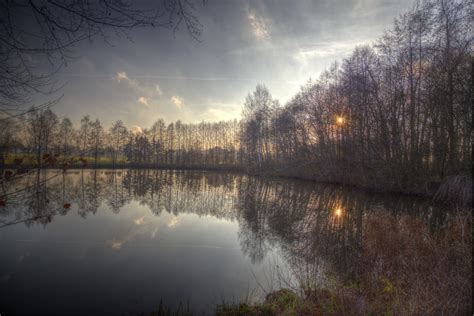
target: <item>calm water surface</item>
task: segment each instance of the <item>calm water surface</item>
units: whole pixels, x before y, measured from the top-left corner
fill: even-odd
[[[7,195],[6,205],[0,209],[0,313],[4,315],[29,314],[42,315],[133,314],[157,310],[161,301],[172,307],[187,303],[195,311],[209,313],[220,302],[262,297],[268,291],[295,285],[295,272],[302,266],[316,263],[319,280],[323,284],[328,275],[345,278],[354,273],[350,258],[358,254],[366,220],[372,216],[389,216],[396,219],[402,216],[419,217],[435,230],[443,226],[445,213],[433,207],[428,201],[400,196],[367,194],[354,189],[302,181],[278,179],[271,180],[224,173],[156,170],[90,170],[61,172],[52,170],[31,173],[3,188]]]

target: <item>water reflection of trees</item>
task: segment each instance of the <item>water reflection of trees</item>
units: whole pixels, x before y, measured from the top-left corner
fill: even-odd
[[[77,211],[82,217],[96,213],[102,204],[117,214],[125,204],[135,201],[146,206],[156,215],[166,212],[176,215],[183,213],[192,213],[202,216],[210,215],[215,217],[239,222],[239,235],[242,251],[255,262],[261,261],[272,248],[279,247],[288,261],[322,262],[339,275],[350,276],[355,272],[351,263],[359,255],[366,222],[368,218],[388,213],[396,220],[407,214],[418,217],[435,228],[443,225],[445,213],[429,205],[426,201],[401,196],[368,194],[357,190],[339,186],[325,185],[293,180],[272,180],[225,173],[158,170],[75,170],[66,172],[41,170],[24,176],[3,191],[8,203],[0,210],[0,216],[4,226],[23,222],[27,225],[41,224],[46,226],[55,216]]]

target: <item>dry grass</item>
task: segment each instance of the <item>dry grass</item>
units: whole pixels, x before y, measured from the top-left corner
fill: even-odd
[[[373,217],[367,220],[362,253],[354,264],[357,268],[357,277],[354,283],[335,286],[333,291],[335,307],[332,314],[341,315],[470,315],[472,308],[472,291],[471,214],[465,211],[453,215],[447,228],[437,233],[432,233],[427,225],[420,220],[407,216],[397,219],[390,216]]]
[[[397,218],[390,215],[367,218],[363,239],[363,247],[360,254],[353,263],[356,268],[355,278],[344,283],[336,281],[324,288],[306,286],[318,282],[303,282],[299,290],[274,292],[261,304],[249,305],[245,304],[221,307],[218,314],[223,315],[471,315],[472,311],[472,268],[471,213],[459,211],[452,216],[446,228],[436,233],[431,232],[429,226],[420,220],[407,216]]]

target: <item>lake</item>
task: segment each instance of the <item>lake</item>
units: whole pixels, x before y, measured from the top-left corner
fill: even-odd
[[[442,230],[449,214],[423,199],[398,195],[365,193],[353,188],[289,179],[268,179],[218,172],[152,170],[71,170],[66,173],[54,170],[29,173],[3,188],[8,200],[0,210],[0,313],[4,315],[25,314],[69,315],[76,314],[128,314],[147,313],[157,310],[160,302],[170,307],[188,306],[196,312],[212,313],[217,303],[262,299],[266,293],[279,288],[295,286],[306,267],[311,267],[314,282],[324,284],[335,278],[345,280],[356,276],[359,270],[353,263],[360,253],[367,222],[372,218],[387,217],[402,226],[402,218],[414,218],[424,223],[433,231]]]

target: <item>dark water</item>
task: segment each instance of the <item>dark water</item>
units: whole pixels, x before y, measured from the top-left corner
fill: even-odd
[[[224,173],[152,170],[95,171],[87,170],[63,173],[58,171],[33,172],[9,184],[4,190],[7,195],[6,205],[0,208],[0,315],[32,314],[43,315],[134,314],[156,310],[161,302],[175,308],[181,303],[196,311],[210,313],[217,303],[263,297],[267,291],[283,287],[297,287],[296,271],[303,267],[317,267],[316,282],[324,283],[328,275],[348,278],[356,272],[351,263],[361,245],[366,219],[375,216],[389,216],[395,219],[404,216],[420,218],[436,230],[444,225],[446,213],[435,208],[427,201],[404,196],[367,194],[354,189],[302,181],[278,179],[271,180]]]

